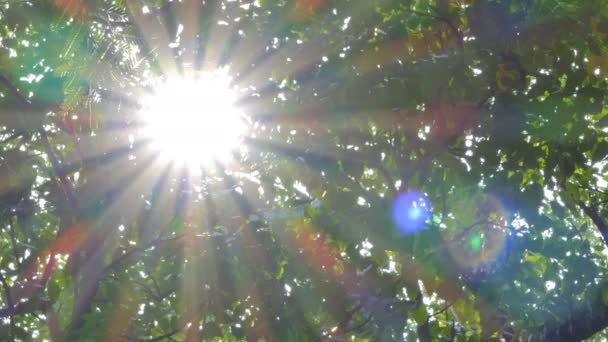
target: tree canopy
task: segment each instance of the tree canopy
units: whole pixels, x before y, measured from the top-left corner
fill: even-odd
[[[605,340],[608,311],[608,1],[599,0],[0,0],[0,318],[0,339],[30,341],[199,341],[203,340],[328,341],[552,341]],[[230,75],[247,128],[230,159],[193,170],[162,159],[149,138],[142,135],[144,98],[154,92],[154,80],[220,70]],[[209,90],[192,89],[194,107],[212,123],[225,113],[207,108]],[[164,114],[170,118],[185,107],[178,96]],[[206,148],[193,142],[183,148],[196,154]],[[211,129],[195,128],[190,133],[212,134]]]

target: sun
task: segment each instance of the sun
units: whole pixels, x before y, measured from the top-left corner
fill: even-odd
[[[194,170],[230,160],[235,152],[241,148],[243,135],[246,127],[243,115],[235,105],[237,98],[237,90],[231,86],[231,79],[225,70],[218,70],[187,77],[170,77],[159,82],[151,93],[146,96],[142,104],[143,128],[145,137],[163,159]]]

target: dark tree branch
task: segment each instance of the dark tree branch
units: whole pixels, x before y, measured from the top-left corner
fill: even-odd
[[[453,302],[447,305],[442,309],[432,315],[431,317],[434,317],[439,315],[444,312],[445,312],[455,304],[455,302]]]
[[[370,313],[367,318],[364,321],[357,325],[346,330],[345,332],[359,331],[361,329],[370,322],[373,317],[372,313],[371,315]]]
[[[115,259],[109,264],[106,266],[102,272],[102,274],[106,273],[110,270],[116,267],[129,257],[134,254],[138,252],[144,251],[152,247],[158,246],[165,243],[182,239],[185,235],[181,235],[173,237],[162,239],[159,238],[154,240],[148,244],[144,246],[140,247],[134,247],[130,249]]]
[[[1,273],[0,275],[0,279],[6,295],[10,297],[10,301],[7,296],[7,307],[0,310],[0,317],[14,317],[14,316],[32,312],[38,310],[45,310],[46,306],[44,305],[30,305],[32,300],[34,300],[36,293],[42,291],[54,268],[55,264],[54,253],[50,253],[41,278],[38,281],[31,279],[27,285],[28,294],[20,300],[27,298],[30,300],[15,303],[11,294],[11,290]],[[40,301],[40,304],[45,304],[45,301]]]
[[[77,203],[71,182],[67,179],[66,175],[53,151],[49,141],[47,132],[43,129],[40,129],[39,132],[43,146],[53,168],[55,174],[59,179],[69,203],[72,208],[77,208]],[[11,81],[1,74],[0,75],[0,82],[15,98],[24,108],[32,108],[33,104],[13,85]]]
[[[464,38],[462,34],[458,28],[446,17],[442,14],[435,15],[430,13],[423,12],[412,10],[408,10],[408,12],[413,14],[431,18],[446,23],[454,35],[457,37],[459,46],[462,50],[464,43]],[[437,9],[433,8],[435,11]]]
[[[456,328],[455,324],[456,324],[455,320],[452,320],[452,322],[450,330],[450,338],[449,340],[450,342],[455,341],[456,335]],[[446,313],[446,322],[448,317],[447,312]]]
[[[351,321],[355,314],[362,309],[362,305],[358,304],[352,309],[348,311],[346,316],[338,325],[338,329],[342,330],[345,332],[349,331],[346,327]]]
[[[13,339],[13,335],[15,328],[15,322],[14,317],[15,313],[15,309],[12,296],[11,293],[11,289],[1,271],[0,274],[0,281],[4,290],[5,296],[7,303],[8,314],[10,319],[10,325],[11,327],[10,332],[10,336],[9,334],[10,339]]]
[[[604,244],[608,245],[608,226],[599,213],[597,206],[587,206],[581,201],[579,205],[583,211],[592,221],[596,226],[600,232],[603,238]]]
[[[16,262],[19,267],[21,266],[20,259],[17,247],[17,242],[14,227],[15,222],[13,218],[11,216],[9,224],[9,233],[11,240],[12,247],[14,255]]]
[[[194,311],[189,318],[185,320],[181,323],[175,328],[169,332],[165,334],[153,338],[147,339],[142,339],[130,336],[122,336],[122,338],[129,341],[138,342],[154,342],[169,339],[180,332],[190,324],[195,319],[198,314],[202,312],[206,304],[202,304],[199,308]],[[197,329],[198,325],[192,324],[191,328]]]
[[[59,178],[63,190],[68,202],[73,209],[78,208],[78,203],[74,191],[72,183],[68,179],[64,170],[58,159],[53,152],[52,148],[49,141],[47,133],[44,129],[40,129],[39,132],[43,146],[48,157],[52,165],[54,174]]]
[[[398,190],[395,185],[395,182],[393,178],[389,172],[383,165],[379,164],[375,167],[378,169],[385,179],[389,188],[393,193],[394,196],[398,191]]]
[[[589,190],[600,193],[606,195],[608,195],[608,193],[607,191],[603,191],[594,187],[589,186],[579,185],[578,188]]]
[[[20,104],[26,108],[31,106],[32,105],[30,101],[23,95],[20,92],[12,83],[9,79],[7,79],[4,75],[0,74],[0,84],[2,84],[11,94]]]
[[[541,335],[543,341],[558,342],[562,342],[579,341],[587,339],[599,332],[605,329],[608,325],[608,306],[604,305],[600,294],[590,301],[594,306],[591,311],[587,308],[583,308],[574,314],[570,320],[564,322],[556,328]]]

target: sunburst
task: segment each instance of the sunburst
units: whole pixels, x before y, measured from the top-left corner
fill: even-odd
[[[143,134],[163,160],[176,163],[191,170],[197,170],[203,167],[210,167],[215,164],[229,161],[235,152],[242,148],[242,139],[246,129],[246,125],[243,113],[235,104],[237,97],[236,89],[232,86],[227,70],[220,69],[212,71],[165,79],[158,81],[152,92],[143,98],[141,114],[143,121]]]

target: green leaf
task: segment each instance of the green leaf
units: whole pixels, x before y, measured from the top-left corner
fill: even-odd
[[[421,325],[425,323],[428,319],[428,315],[426,310],[426,306],[424,304],[420,304],[411,314],[411,317],[415,320],[417,324]]]

